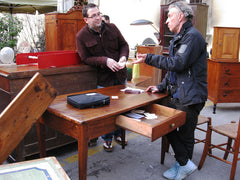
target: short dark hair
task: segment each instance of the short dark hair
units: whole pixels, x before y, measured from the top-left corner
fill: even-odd
[[[106,20],[110,20],[110,17],[107,15],[102,15],[102,18],[103,16]]]
[[[98,9],[98,6],[92,3],[90,3],[84,6],[83,7],[82,11],[83,17],[88,17],[88,14],[87,13],[89,9],[97,7]]]

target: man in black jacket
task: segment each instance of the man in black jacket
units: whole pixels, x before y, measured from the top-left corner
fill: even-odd
[[[204,106],[207,99],[207,61],[206,42],[200,33],[193,26],[191,20],[193,16],[193,12],[190,6],[184,1],[179,1],[170,5],[169,8],[168,18],[166,22],[170,31],[174,33],[174,38],[171,43],[169,49],[169,57],[151,54],[138,54],[137,59],[132,63],[139,63],[144,62],[155,67],[167,70],[168,72],[161,83],[156,86],[149,86],[146,91],[149,91],[153,93],[167,91],[171,98],[169,105],[170,106],[186,112],[186,123],[178,129],[168,134],[167,137],[175,153],[176,163],[168,170],[163,175],[165,178],[178,180],[183,179],[197,169],[197,166],[191,161],[193,152],[194,142],[194,131],[196,127],[198,119],[198,115]]]

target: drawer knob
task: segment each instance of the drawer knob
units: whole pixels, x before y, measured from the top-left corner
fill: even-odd
[[[230,70],[231,69],[226,69],[225,72],[226,75],[231,75]]]
[[[169,126],[172,128],[176,127],[175,126],[175,123],[173,123]]]
[[[223,97],[226,97],[227,95],[228,94],[223,94]]]
[[[228,82],[225,82],[225,85],[228,85]]]

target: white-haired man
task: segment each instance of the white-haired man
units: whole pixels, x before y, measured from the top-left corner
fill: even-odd
[[[146,91],[149,91],[153,93],[167,91],[171,99],[169,102],[169,106],[186,112],[186,120],[185,124],[167,135],[167,137],[174,151],[176,161],[170,169],[163,173],[163,176],[168,179],[181,180],[192,173],[197,169],[197,166],[191,161],[193,152],[194,142],[194,131],[196,127],[198,116],[204,106],[207,99],[207,58],[206,43],[200,32],[193,27],[191,20],[193,16],[193,12],[190,6],[184,1],[179,1],[170,5],[169,8],[168,18],[166,22],[170,31],[174,33],[175,36],[171,42],[169,49],[169,57],[161,55],[147,54],[138,54],[134,63],[138,63],[145,62],[145,63],[168,71],[162,82],[158,85],[148,87]]]

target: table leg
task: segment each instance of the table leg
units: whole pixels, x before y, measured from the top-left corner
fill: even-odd
[[[86,180],[87,178],[87,167],[88,151],[88,139],[86,137],[82,136],[83,137],[78,138],[78,153],[79,169],[79,180]]]
[[[41,157],[46,157],[46,150],[45,135],[45,129],[44,125],[39,122],[39,119],[36,124],[37,130],[38,141],[39,145],[40,157],[43,158]]]
[[[213,107],[213,114],[216,114],[216,104],[214,104]]]
[[[125,136],[126,132],[125,134],[125,129],[121,128],[121,133],[122,145],[122,149],[125,149],[125,143],[126,137]]]

